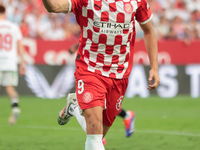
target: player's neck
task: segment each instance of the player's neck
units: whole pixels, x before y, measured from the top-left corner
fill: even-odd
[[[0,14],[0,20],[5,20],[6,18],[5,14]]]

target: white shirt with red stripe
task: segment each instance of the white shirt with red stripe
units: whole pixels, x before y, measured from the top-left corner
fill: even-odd
[[[20,30],[18,26],[6,20],[0,20],[0,71],[17,71],[17,42],[21,40],[22,40],[22,35]]]
[[[85,70],[97,73],[107,77],[115,78],[117,79],[128,78],[132,68],[133,62],[133,50],[135,39],[135,19],[142,24],[144,24],[151,20],[153,15],[146,0],[69,0],[69,12],[71,11],[75,14],[77,21],[81,28],[82,33],[80,37],[80,44],[79,49],[77,55],[76,64],[82,71],[86,71]]]

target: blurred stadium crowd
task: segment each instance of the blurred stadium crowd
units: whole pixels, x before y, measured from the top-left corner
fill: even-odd
[[[28,37],[41,39],[48,40],[63,40],[69,37],[74,36],[78,37],[80,32],[80,28],[77,24],[73,14],[50,14],[47,12],[42,4],[42,0],[3,0],[3,4],[7,7],[7,18],[11,21],[17,23],[19,25],[24,37]],[[158,39],[162,40],[171,39],[173,40],[178,39],[188,41],[200,39],[200,0],[148,0],[150,6],[153,12],[154,16],[152,21],[157,34]],[[143,38],[143,33],[140,28],[138,24],[136,24],[137,39]]]

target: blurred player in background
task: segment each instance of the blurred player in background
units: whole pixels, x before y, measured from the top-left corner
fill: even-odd
[[[15,89],[16,88],[13,87],[18,85],[18,51],[16,50],[19,50],[19,54],[21,58],[21,62],[19,70],[19,74],[24,75],[25,73],[25,63],[23,55],[23,47],[21,43],[22,37],[21,31],[20,30],[18,26],[6,20],[6,13],[5,15],[6,10],[4,6],[0,4],[0,87],[5,85],[6,91],[11,101],[12,108],[11,110],[11,114],[8,121],[9,124],[12,125],[16,124],[19,115],[21,111],[19,107],[19,103],[18,94]]]
[[[149,84],[147,88],[150,90],[154,89],[159,85],[158,63],[157,59],[158,53],[156,36],[151,24],[151,20],[153,16],[148,3],[147,0],[127,1],[122,0],[118,1],[76,0],[42,0],[46,8],[49,12],[64,13],[74,12],[77,22],[81,28],[80,44],[76,59],[76,69],[75,73],[76,83],[76,94],[68,94],[66,107],[60,112],[60,117],[65,125],[68,122],[72,116],[75,116],[84,131],[86,132],[87,136],[85,146],[85,150],[105,150],[102,140],[105,136],[112,125],[121,107],[128,84],[128,78],[131,72],[133,63],[133,50],[135,39],[135,19],[139,22],[144,34],[144,39],[150,62],[151,69],[149,72]]]

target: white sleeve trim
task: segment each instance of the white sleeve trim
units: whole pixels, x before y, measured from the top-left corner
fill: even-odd
[[[68,13],[70,13],[72,8],[72,4],[71,0],[68,0],[69,4]]]
[[[153,17],[153,13],[150,17],[150,18],[143,22],[138,22],[141,24],[145,24],[149,22]]]

